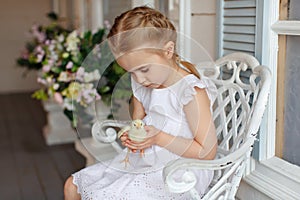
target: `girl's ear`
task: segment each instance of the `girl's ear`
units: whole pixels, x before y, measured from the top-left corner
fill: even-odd
[[[169,41],[169,43],[168,41],[164,47],[165,53],[164,53],[167,58],[170,59],[172,58],[174,53],[175,47],[175,45],[173,41]]]

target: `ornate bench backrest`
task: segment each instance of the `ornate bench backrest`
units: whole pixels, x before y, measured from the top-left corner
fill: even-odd
[[[215,123],[219,146],[218,153],[218,157],[222,157],[236,150],[243,142],[247,138],[257,133],[263,113],[262,109],[260,113],[257,106],[264,106],[267,102],[259,102],[258,100],[259,94],[267,95],[268,90],[261,88],[262,84],[262,81],[266,81],[259,63],[253,56],[242,53],[235,53],[222,57],[214,63],[214,67],[204,68],[199,69],[201,76],[209,77],[216,85],[218,89],[218,94],[214,104],[213,118]],[[253,124],[253,118],[257,118],[255,124]],[[254,105],[258,102],[261,105]],[[261,93],[266,92],[266,94]]]
[[[255,138],[259,128],[268,98],[271,79],[270,70],[266,67],[259,65],[259,63],[253,56],[243,53],[234,53],[223,57],[218,60],[210,67],[198,67],[201,77],[208,77],[216,84],[218,91],[217,97],[213,106],[213,119],[215,123],[218,140],[218,150],[216,159],[212,160],[203,160],[183,158],[171,162],[163,169],[163,177],[170,191],[177,193],[189,191],[192,199],[214,200],[215,199],[234,199],[238,187],[244,171],[246,161],[250,155]],[[213,170],[215,175],[209,188],[204,194],[200,194],[195,188],[197,180],[194,169],[204,170],[205,169]],[[180,170],[185,170],[181,181],[175,181],[173,175]]]

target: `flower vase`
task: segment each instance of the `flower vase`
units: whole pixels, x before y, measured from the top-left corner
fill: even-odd
[[[69,119],[65,116],[63,112],[63,108],[57,103],[53,100],[46,100],[48,101],[43,101],[43,106],[45,110],[47,113],[47,125],[44,126],[43,130],[43,134],[47,145],[52,145],[59,144],[70,143],[74,142],[77,138],[77,134],[75,129],[72,128]]]

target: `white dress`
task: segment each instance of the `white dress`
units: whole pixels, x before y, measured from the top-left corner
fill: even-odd
[[[141,157],[138,153],[131,153],[129,157],[130,165],[125,168],[124,163],[120,162],[125,158],[127,149],[110,161],[101,162],[83,169],[73,174],[73,182],[77,186],[83,200],[92,199],[124,199],[128,200],[137,199],[137,200],[144,199],[154,200],[161,199],[190,199],[189,193],[176,194],[168,192],[163,182],[162,173],[163,167],[170,161],[181,157],[158,146],[153,146],[145,150],[145,156]],[[214,84],[208,79],[199,79],[191,73],[169,87],[161,89],[153,89],[144,87],[132,80],[132,87],[134,96],[143,104],[147,116],[143,119],[146,125],[152,125],[165,132],[173,135],[192,139],[193,136],[190,130],[183,111],[183,106],[190,102],[196,93],[194,87],[205,88],[209,98],[212,103],[216,95],[216,89]],[[209,185],[213,176],[213,172],[208,170],[197,170],[197,191],[203,194]]]

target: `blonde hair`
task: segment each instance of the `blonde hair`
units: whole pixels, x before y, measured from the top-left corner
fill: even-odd
[[[152,42],[154,43],[158,41],[165,44],[170,41],[174,42],[176,44],[177,37],[176,30],[174,26],[168,18],[158,11],[149,7],[144,6],[134,8],[123,13],[120,16],[116,17],[113,25],[107,37],[110,40],[112,51],[120,53],[121,52],[125,52],[130,49],[133,49],[139,45],[146,42]],[[194,65],[186,61],[182,61],[176,52],[176,45],[174,48],[174,55],[173,57],[174,61],[181,64],[192,73],[200,79],[200,75]],[[128,43],[126,39],[130,37],[135,39],[135,41]],[[142,28],[147,28],[147,31],[138,31],[144,29]],[[158,29],[163,29],[164,35]]]

